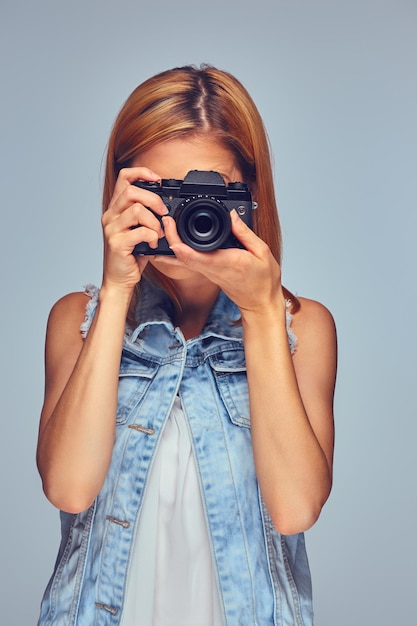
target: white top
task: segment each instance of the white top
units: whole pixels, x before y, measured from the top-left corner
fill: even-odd
[[[179,398],[176,398],[172,412],[167,421],[151,471],[134,544],[121,626],[224,626],[224,619],[221,607],[198,477],[187,424]]]

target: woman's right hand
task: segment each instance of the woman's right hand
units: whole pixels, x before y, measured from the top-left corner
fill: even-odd
[[[138,180],[151,181],[159,181],[160,177],[155,172],[143,167],[123,168],[119,174],[109,206],[102,217],[104,249],[103,287],[118,286],[130,292],[140,280],[143,271],[148,261],[148,256],[134,256],[132,252],[136,243],[147,242],[151,248],[156,248],[159,240],[164,234],[161,224],[156,215],[162,216],[167,214],[168,210],[160,196],[150,191],[131,184]]]

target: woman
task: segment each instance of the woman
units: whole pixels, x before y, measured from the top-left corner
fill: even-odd
[[[259,113],[244,87],[229,74],[207,66],[179,68],[161,73],[139,86],[129,97],[116,120],[109,142],[103,200],[104,264],[102,286],[66,296],[54,305],[48,323],[46,346],[46,391],[39,432],[38,465],[47,498],[62,511],[62,542],[55,569],[43,600],[39,624],[90,626],[94,624],[180,626],[312,624],[310,577],[302,533],[316,521],[331,489],[333,445],[333,397],[336,363],[336,342],[333,318],[320,303],[293,296],[281,286],[281,243],[267,139]],[[189,247],[179,237],[176,224],[161,196],[146,187],[163,179],[183,180],[190,170],[219,172],[225,183],[246,182],[258,207],[253,213],[253,230],[232,210],[230,214],[231,231],[239,246],[205,252]],[[131,254],[137,244],[147,244],[150,255]],[[172,255],[156,254],[163,236]]]

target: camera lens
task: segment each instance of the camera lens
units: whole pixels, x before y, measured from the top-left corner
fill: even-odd
[[[229,211],[219,200],[207,197],[186,199],[178,208],[176,214],[177,229],[181,239],[191,247],[200,251],[211,251],[219,248],[225,243],[229,236],[231,228],[230,222]]]

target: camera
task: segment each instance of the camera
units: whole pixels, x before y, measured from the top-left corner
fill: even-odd
[[[246,184],[242,182],[234,182],[227,185],[221,175],[214,171],[191,170],[183,180],[171,179],[162,179],[161,183],[155,182],[137,181],[132,184],[141,188],[149,190],[159,195],[169,210],[169,215],[175,219],[178,233],[182,241],[194,249],[200,251],[211,251],[221,248],[243,248],[242,244],[235,238],[231,231],[230,210],[235,209],[243,221],[252,229],[252,210],[256,208],[256,203],[252,201],[251,194]],[[137,244],[133,251],[133,255],[173,255],[165,236],[159,240],[157,249],[152,248],[145,242]]]

